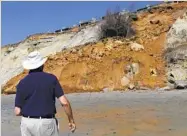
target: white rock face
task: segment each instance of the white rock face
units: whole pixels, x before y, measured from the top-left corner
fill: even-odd
[[[169,31],[167,35],[167,38],[166,49],[169,48],[175,48],[179,46],[180,46],[181,43],[187,42],[187,10],[183,15],[183,16],[178,18],[174,24],[172,26]]]
[[[1,53],[1,62],[2,62],[0,74],[1,76],[1,85],[4,85],[9,80],[13,77],[21,73],[23,70],[21,63],[25,56],[27,56],[29,48],[34,47],[45,57],[50,55],[52,54],[56,54],[56,52],[60,52],[63,48],[69,48],[84,44],[88,42],[97,42],[95,41],[99,40],[99,32],[100,28],[97,24],[96,26],[90,26],[85,29],[84,29],[77,33],[75,33],[61,34],[57,36],[53,36],[50,40],[46,38],[47,39],[43,39],[32,41],[27,40],[19,44],[17,48],[16,46],[13,50],[11,47],[10,53],[7,54],[5,49],[2,48]],[[32,46],[35,45],[37,46]]]
[[[76,46],[86,44],[84,43],[94,42],[98,41],[100,38],[100,24],[99,24],[95,26],[91,26],[87,28],[82,30],[76,34],[67,42],[66,47],[74,47]]]
[[[16,46],[13,51],[12,51],[8,54],[4,53],[6,52],[2,50],[1,53],[1,60],[2,64],[0,73],[1,75],[1,82],[2,86],[4,84],[10,79],[15,76],[19,74],[23,71],[22,65],[21,64],[24,57],[28,55],[28,48],[32,47],[32,44],[36,42],[34,41],[30,41],[30,43],[27,39],[25,42],[19,44],[17,48]],[[41,41],[37,46],[38,52],[39,50],[44,57],[54,53],[59,52],[64,45],[65,41],[69,40],[72,34],[66,35],[68,34],[62,34],[64,35],[60,35],[53,38],[51,42],[46,42],[46,40]],[[7,55],[4,55],[5,54]]]
[[[165,49],[167,53],[166,52],[165,57],[168,63],[167,76],[168,74],[168,81],[172,81],[174,83],[175,81],[175,83],[179,81],[184,81],[187,79],[187,69],[186,65],[187,61],[187,54],[186,56],[187,50],[187,9],[184,14],[178,18],[171,28],[170,29],[167,35],[167,39]],[[178,82],[180,83],[182,82]]]

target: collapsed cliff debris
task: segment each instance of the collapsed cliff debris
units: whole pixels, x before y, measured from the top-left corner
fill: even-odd
[[[114,90],[118,89],[122,90],[126,88],[134,89],[134,84],[137,89],[139,86],[152,88],[159,87],[163,87],[165,78],[164,71],[164,62],[161,58],[161,50],[157,50],[153,53],[160,54],[157,58],[149,55],[149,46],[150,45],[146,44],[143,51],[133,51],[128,43],[128,41],[124,41],[124,38],[116,40],[114,38],[110,38],[104,43],[101,41],[95,44],[91,43],[85,46],[76,47],[72,49],[67,49],[55,55],[50,56],[45,66],[45,71],[55,74],[58,78],[66,93],[88,91],[99,91],[106,90],[106,88],[111,88],[108,90]],[[5,93],[11,93],[15,92],[15,86],[20,79],[24,77],[27,73],[27,70],[21,74],[11,79],[6,85],[3,89]],[[158,77],[150,76],[150,67],[156,67],[158,70]],[[122,78],[126,75],[126,81]],[[109,50],[107,45],[111,45]],[[131,67],[128,71],[126,67]],[[153,45],[153,48],[157,48],[157,47]],[[161,35],[161,42],[163,40]]]
[[[87,28],[85,28],[71,35],[67,35],[68,39],[63,39],[60,34],[54,38],[54,39],[47,48],[42,48],[43,53],[53,50],[54,55],[48,55],[48,60],[45,66],[45,71],[55,74],[58,78],[66,93],[92,91],[102,91],[123,90],[128,88],[133,90],[137,89],[158,88],[167,86],[167,81],[170,80],[167,76],[167,72],[166,65],[171,68],[172,71],[179,70],[178,66],[182,67],[184,73],[182,75],[186,75],[186,70],[183,68],[187,65],[184,63],[186,51],[185,46],[180,48],[180,45],[172,44],[171,39],[169,44],[167,44],[168,38],[172,38],[172,34],[175,38],[175,29],[179,30],[182,25],[173,25],[178,17],[182,17],[186,8],[187,4],[186,2],[182,3],[173,3],[160,5],[160,8],[156,8],[150,13],[147,11],[137,13],[137,20],[132,22],[132,28],[136,31],[135,35],[129,38],[115,37],[103,39],[97,42],[95,39],[99,39],[97,33],[98,28],[97,25]],[[15,87],[19,81],[21,79],[28,73],[25,71],[11,79],[2,87],[3,93],[15,93]],[[25,50],[27,50],[24,45],[20,44],[13,52],[19,51],[20,54],[26,55]],[[174,84],[178,83],[178,87],[175,88],[182,88],[183,81],[179,84],[182,77],[178,81],[174,80]],[[176,75],[175,72],[169,74],[171,78]],[[10,72],[14,73],[16,68],[12,68]],[[171,43],[172,47],[177,51],[169,49]],[[10,53],[11,57],[14,57],[13,53]],[[22,59],[18,56],[17,61]],[[17,72],[21,71],[18,66]],[[173,54],[177,54],[173,59]],[[165,62],[164,57],[168,58]],[[56,50],[60,50],[60,52],[55,52]],[[65,44],[61,43],[66,40]],[[168,6],[173,7],[168,9]],[[40,43],[39,48],[42,44],[44,43]],[[167,60],[171,61],[169,64]],[[179,36],[177,40],[181,38]],[[179,34],[182,29],[180,29]],[[90,37],[90,32],[92,33]]]

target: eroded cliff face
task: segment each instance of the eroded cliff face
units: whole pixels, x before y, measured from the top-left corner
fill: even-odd
[[[55,55],[49,57],[47,62],[45,65],[45,71],[55,74],[58,78],[66,93],[72,92],[89,91],[99,91],[105,88],[114,89],[125,89],[129,84],[133,84],[137,87],[144,86],[155,88],[164,86],[165,74],[164,67],[164,62],[161,55],[162,54],[161,50],[153,51],[149,51],[150,48],[144,45],[144,49],[135,51],[136,48],[132,49],[131,47],[133,43],[123,40],[107,39],[106,43],[101,41],[95,44],[91,44],[69,50],[64,51]],[[23,78],[27,73],[26,71],[20,75],[11,79],[5,87],[5,92],[9,92],[11,90],[15,90],[15,86],[21,78]],[[133,64],[137,64],[138,65],[136,73],[127,68]],[[162,34],[157,42],[164,40],[166,34]],[[126,84],[123,80],[124,75],[130,81]],[[156,71],[155,75],[151,74],[151,69],[155,69]],[[156,44],[152,44],[153,48],[157,48]],[[157,54],[157,56],[152,56],[152,54]]]
[[[186,83],[187,77],[187,10],[186,10],[183,15],[180,16],[172,26],[170,30],[167,35],[166,49],[165,47],[166,52],[165,56],[167,61],[167,75],[170,82],[175,84],[175,86],[182,87],[184,88],[187,87],[187,81]]]
[[[45,57],[56,53],[57,52],[61,52],[63,48],[64,49],[70,48],[90,42],[94,42],[98,41],[99,37],[98,33],[99,31],[99,27],[100,23],[97,24],[89,25],[90,26],[80,28],[80,29],[75,30],[75,28],[71,29],[67,32],[59,33],[49,33],[37,34],[29,36],[24,40],[16,44],[10,46],[6,46],[2,48],[1,53],[1,60],[3,65],[2,65],[0,73],[1,75],[1,83],[2,85],[6,84],[8,80],[24,71],[23,70],[21,63],[25,56],[27,56],[31,51],[36,50],[40,51],[43,56]]]
[[[138,20],[133,22],[133,27],[136,31],[136,35],[130,39],[120,38],[112,38],[104,39],[100,41],[79,46],[69,49],[65,49],[62,51],[55,54],[49,56],[46,64],[45,65],[45,71],[55,74],[58,78],[60,82],[64,89],[65,93],[92,91],[96,91],[107,90],[107,91],[120,89],[123,90],[127,88],[132,89],[146,87],[154,88],[166,86],[167,81],[166,74],[166,63],[164,58],[167,40],[167,34],[170,29],[171,32],[171,25],[175,22],[177,18],[184,14],[185,8],[187,5],[186,2],[181,3],[162,4],[151,12],[145,11],[141,13],[138,13]],[[15,93],[16,90],[15,87],[20,80],[28,73],[25,71],[20,74],[10,79],[7,83],[3,88],[3,93]]]

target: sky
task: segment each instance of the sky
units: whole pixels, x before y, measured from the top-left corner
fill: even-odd
[[[33,1],[27,2],[21,1],[17,2],[11,1],[2,1],[1,4],[1,21],[2,26],[1,35],[2,36],[1,43],[2,46],[9,44],[13,44],[25,39],[29,35],[37,33],[49,32],[53,32],[58,29],[65,27],[72,26],[79,23],[80,19],[84,21],[89,20],[93,17],[98,18],[105,15],[108,9],[115,10],[118,6],[121,10],[125,9],[129,10],[134,11],[147,5],[153,5],[159,3],[158,1],[143,1],[139,2],[133,1],[92,1],[72,2],[74,1],[43,1],[45,2],[39,1]]]

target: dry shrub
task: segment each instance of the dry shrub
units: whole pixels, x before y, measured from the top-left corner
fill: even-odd
[[[130,17],[130,13],[128,12],[122,14],[118,11],[112,12],[109,10],[108,10],[105,17],[104,18],[104,22],[101,26],[101,38],[111,37],[115,36],[130,37],[134,35],[135,33],[135,32],[131,27],[132,18]]]

